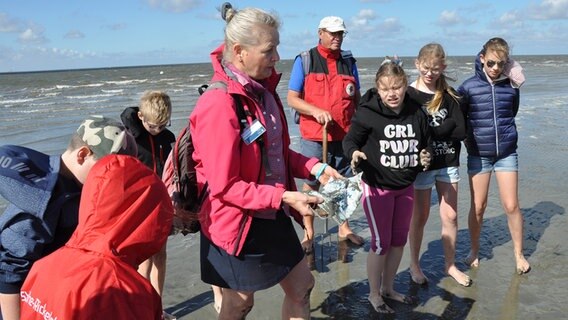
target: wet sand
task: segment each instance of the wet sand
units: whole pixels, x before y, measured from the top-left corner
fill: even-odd
[[[568,205],[568,189],[566,185],[568,148],[564,142],[563,127],[556,119],[566,119],[568,110],[557,110],[551,114],[542,114],[535,119],[527,115],[518,119],[521,134],[519,144],[520,166],[519,197],[524,220],[524,252],[533,269],[527,275],[517,275],[507,223],[499,200],[496,180],[492,179],[488,203],[481,238],[480,267],[468,269],[463,262],[469,250],[469,234],[467,230],[467,218],[469,207],[469,189],[465,164],[465,150],[462,151],[461,181],[459,185],[459,226],[456,258],[459,268],[471,276],[474,285],[465,289],[443,273],[443,258],[437,200],[433,197],[430,218],[425,229],[421,257],[422,268],[430,280],[428,286],[419,286],[412,283],[408,272],[409,250],[407,245],[396,279],[396,290],[416,296],[419,302],[414,306],[391,303],[397,314],[393,316],[381,316],[374,312],[367,301],[368,287],[366,271],[366,259],[369,248],[368,242],[361,248],[348,247],[348,263],[337,262],[337,225],[329,220],[330,236],[316,246],[317,270],[313,272],[317,282],[311,297],[312,319],[556,319],[563,319],[568,312],[567,296],[568,288],[568,245],[566,209]],[[216,319],[216,314],[212,306],[213,298],[210,288],[200,281],[198,236],[175,235],[168,240],[168,269],[163,302],[166,309],[181,319]],[[256,294],[254,308],[247,319],[279,319],[283,295],[279,285]],[[352,228],[369,242],[370,234],[361,207],[351,219]],[[316,217],[317,242],[321,240],[324,222]]]

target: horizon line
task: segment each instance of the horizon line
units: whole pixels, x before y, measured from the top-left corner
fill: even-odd
[[[166,67],[173,66],[189,65],[204,64],[209,64],[210,60],[206,62],[195,62],[181,63],[159,64],[135,65],[112,66],[102,67],[88,67],[82,68],[60,69],[38,70],[14,71],[0,72],[0,75],[20,74],[35,73],[60,72],[75,71],[97,70],[112,69],[125,69],[129,68],[152,67],[157,67],[162,66]],[[523,54],[519,55],[514,55],[514,57],[543,56],[568,56],[568,54]],[[455,55],[450,58],[475,57],[475,55]],[[383,58],[385,57],[358,57],[355,59],[366,59]],[[413,56],[398,56],[401,58],[408,58],[413,59],[417,57]],[[278,62],[287,61],[292,61],[296,58],[292,59],[283,59]]]

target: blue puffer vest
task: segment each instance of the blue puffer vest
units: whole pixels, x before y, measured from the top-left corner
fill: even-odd
[[[475,68],[476,74],[463,82],[458,91],[463,98],[463,106],[467,124],[467,135],[465,143],[469,155],[488,157],[504,157],[516,151],[518,137],[515,120],[519,105],[519,89],[513,88],[509,78],[503,77],[493,83],[489,82],[485,73],[478,55],[475,62]]]

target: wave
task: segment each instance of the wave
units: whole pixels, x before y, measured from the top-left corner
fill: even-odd
[[[101,91],[105,93],[115,93],[113,94],[119,93],[123,93],[124,91],[124,89],[120,89],[108,90],[102,89]]]
[[[105,82],[106,84],[121,85],[135,84],[144,83],[148,81],[148,79],[133,79],[131,80],[123,80],[117,81],[119,80],[111,81],[107,81]]]
[[[23,98],[19,99],[3,100],[0,100],[0,104],[10,105],[13,104],[19,104],[26,103],[38,100],[40,98]]]
[[[58,103],[56,102],[46,102],[42,103],[31,103],[28,105],[33,106],[39,107],[46,106],[58,105]],[[60,109],[59,107],[58,109]]]
[[[116,95],[111,93],[110,93],[107,93],[103,94],[85,95],[67,96],[65,96],[65,98],[74,100],[75,99],[80,99],[80,100],[84,99],[88,99],[106,97],[111,97]]]
[[[158,82],[166,82],[173,81],[171,82],[175,81],[179,81],[182,79],[178,78],[164,78],[162,79],[158,79],[157,83]]]
[[[98,87],[103,86],[106,84],[104,83],[90,83],[92,84],[78,85],[55,85],[56,88],[61,90],[62,89],[66,89],[81,88]]]

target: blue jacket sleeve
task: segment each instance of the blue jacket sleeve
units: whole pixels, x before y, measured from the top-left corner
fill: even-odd
[[[291,71],[288,89],[297,92],[301,92],[303,91],[304,81],[304,77],[305,77],[302,64],[302,60],[299,55],[295,60]]]
[[[50,232],[43,221],[34,215],[29,213],[20,211],[14,206],[10,206],[3,215],[3,219],[10,218],[2,226],[0,237],[0,293],[10,294],[19,292],[22,285],[34,262],[41,258],[46,244],[52,242],[53,238],[53,232]]]

